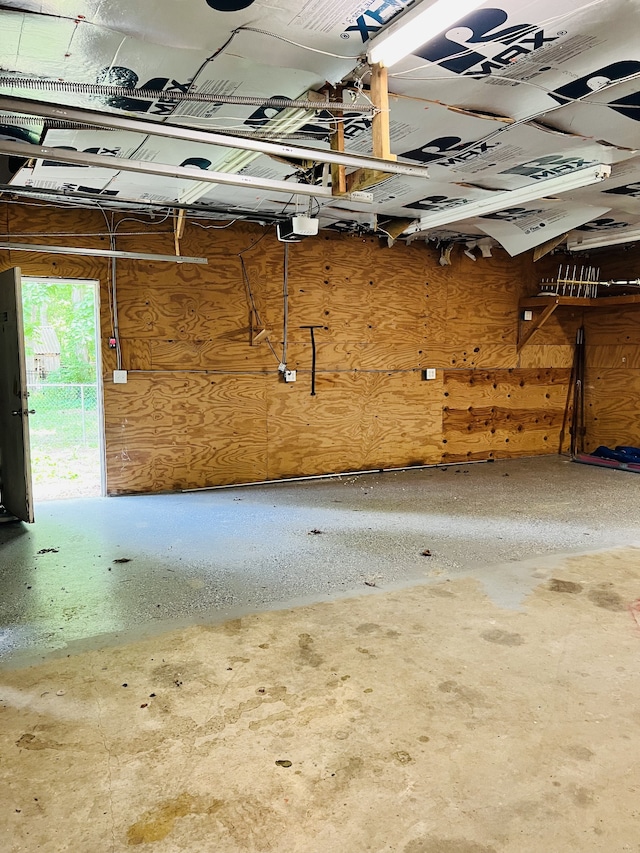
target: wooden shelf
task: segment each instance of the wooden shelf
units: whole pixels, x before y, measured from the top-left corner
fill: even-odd
[[[520,352],[538,330],[542,328],[557,308],[562,307],[601,308],[613,306],[640,304],[640,294],[592,298],[582,297],[563,296],[551,294],[538,295],[540,296],[522,298],[519,302],[519,309],[538,309],[542,312],[530,322],[526,330],[519,338],[516,352]]]
[[[532,297],[527,297],[520,300],[519,305],[521,308],[544,307],[550,304],[554,304],[558,306],[601,307],[605,307],[609,305],[618,305],[635,304],[640,303],[640,294],[619,296],[601,297],[593,298],[581,297],[561,296],[549,294]]]

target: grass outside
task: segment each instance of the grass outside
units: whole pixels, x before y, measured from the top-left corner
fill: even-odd
[[[76,403],[75,407],[64,406],[64,400],[58,392],[68,389],[53,389],[43,392],[32,392],[28,401],[36,412],[29,417],[30,431],[32,475],[34,497],[35,501],[95,495],[100,495],[100,435],[97,409],[95,405],[95,393],[92,400],[88,394],[85,404],[93,404],[93,408],[82,409],[78,404],[80,400],[69,400]]]

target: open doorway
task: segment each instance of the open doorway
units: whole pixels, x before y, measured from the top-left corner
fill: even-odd
[[[29,419],[30,428],[33,495],[35,501],[77,497],[98,496],[105,494],[102,398],[99,340],[99,283],[95,281],[23,277],[22,282],[25,350],[30,409],[35,410]]]

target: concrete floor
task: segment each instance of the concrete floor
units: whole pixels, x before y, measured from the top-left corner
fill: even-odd
[[[298,484],[180,495],[61,502],[38,505],[36,526],[0,526],[2,669],[0,677],[0,833],[7,851],[124,851],[135,845],[159,853],[240,853],[244,851],[450,853],[549,853],[640,850],[638,796],[640,773],[633,744],[640,734],[640,477],[546,458]]]

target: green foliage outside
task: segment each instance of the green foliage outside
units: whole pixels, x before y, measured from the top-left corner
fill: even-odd
[[[53,383],[96,383],[95,328],[95,291],[94,286],[62,281],[50,282],[24,278],[22,284],[25,344],[27,357],[33,356],[37,330],[41,326],[50,326],[55,329],[60,345],[60,368],[48,374],[45,381]]]
[[[95,330],[95,288],[92,284],[27,278],[22,280],[25,347],[29,372],[29,406],[35,411],[29,418],[33,488],[35,501],[100,494],[100,442]],[[49,327],[55,330],[60,350],[59,369],[53,369],[57,361],[56,352],[36,353],[40,327]],[[52,335],[48,333],[38,349],[57,349]],[[39,374],[42,367],[47,371],[44,377]],[[34,362],[37,356],[39,364],[37,369]]]

